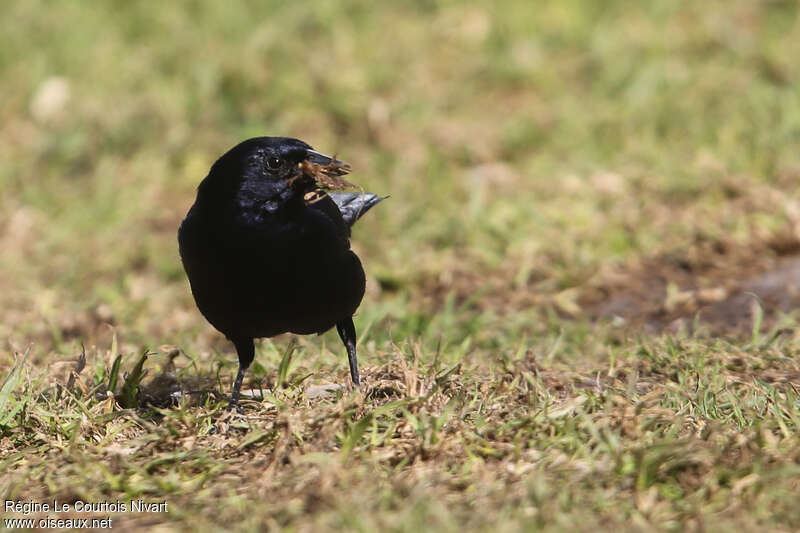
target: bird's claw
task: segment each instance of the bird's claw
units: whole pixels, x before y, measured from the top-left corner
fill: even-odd
[[[231,404],[225,408],[222,415],[209,429],[207,435],[223,435],[227,434],[233,430],[245,430],[247,425],[247,420],[240,405],[236,404]]]
[[[238,414],[243,416],[244,412],[240,404],[236,403],[231,403],[226,407],[226,411],[230,414],[234,412]]]

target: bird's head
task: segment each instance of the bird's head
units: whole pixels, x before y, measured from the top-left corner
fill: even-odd
[[[316,180],[307,172],[308,166],[334,167],[341,175],[349,171],[349,165],[316,151],[308,144],[297,139],[280,137],[258,137],[244,141],[228,151],[212,167],[208,176],[201,185],[200,193],[212,196],[230,197],[232,192],[233,198],[240,207],[264,209],[272,212],[294,198],[302,198],[308,192],[316,187]]]

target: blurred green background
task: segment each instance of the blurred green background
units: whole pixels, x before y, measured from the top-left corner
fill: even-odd
[[[176,251],[175,232],[210,164],[229,147],[252,135],[282,135],[300,137],[322,151],[335,152],[355,166],[354,181],[368,190],[391,197],[360,224],[353,239],[371,280],[359,321],[393,327],[397,338],[433,328],[456,341],[475,334],[481,342],[492,343],[482,326],[492,324],[514,335],[537,329],[550,295],[581,284],[604,263],[688,243],[699,233],[746,239],[761,230],[778,228],[794,215],[786,205],[726,206],[730,186],[771,185],[791,193],[800,169],[799,24],[795,1],[648,2],[428,2],[230,2],[8,2],[2,19],[0,131],[0,336],[18,350],[35,341],[39,356],[73,337],[89,342],[102,334],[100,324],[112,321],[131,342],[184,344],[209,331],[194,308]],[[437,312],[448,305],[460,311],[447,315],[458,323],[436,323]]]

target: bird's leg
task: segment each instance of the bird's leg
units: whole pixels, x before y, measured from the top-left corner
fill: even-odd
[[[240,396],[240,391],[245,373],[252,362],[254,358],[254,344],[251,338],[232,340],[236,348],[239,360],[239,367],[233,387],[229,404],[229,409],[238,409],[238,404]]]
[[[238,370],[236,378],[234,382],[233,388],[230,399],[229,404],[229,408],[232,409],[238,408],[238,404],[240,396],[240,391],[243,380],[246,370],[247,369],[240,364]]]
[[[356,354],[356,331],[351,317],[349,317],[337,323],[337,330],[341,339],[347,349],[351,380],[357,388],[360,384],[357,359]]]

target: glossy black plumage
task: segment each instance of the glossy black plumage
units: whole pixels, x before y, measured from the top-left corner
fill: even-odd
[[[242,380],[254,356],[253,339],[289,332],[300,334],[322,333],[335,325],[348,352],[352,381],[359,384],[352,317],[364,294],[365,276],[360,260],[350,248],[350,225],[382,199],[370,193],[321,193],[312,178],[300,172],[298,165],[306,160],[325,166],[333,161],[296,138],[261,137],[244,141],[219,158],[198,188],[197,198],[180,227],[178,235],[180,253],[198,308],[211,324],[235,344],[240,364],[231,399],[232,406],[237,403]]]

